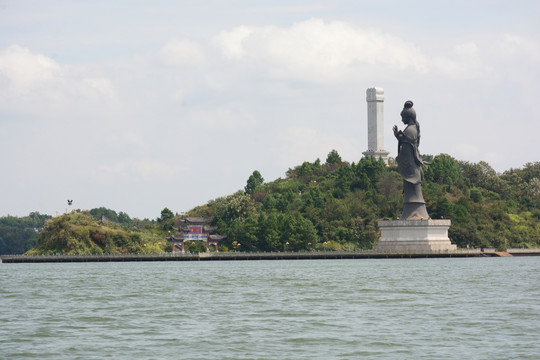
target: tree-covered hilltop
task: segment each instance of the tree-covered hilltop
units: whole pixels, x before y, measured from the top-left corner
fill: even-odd
[[[164,240],[165,235],[170,235],[174,221],[174,214],[166,208],[162,212],[160,217],[154,220],[131,218],[125,212],[119,212],[103,207],[84,211],[78,210],[53,218],[49,215],[42,215],[35,211],[24,217],[16,217],[12,216],[0,217],[0,254],[4,255],[29,253],[30,254],[78,254],[123,253],[134,251],[145,253],[159,253],[171,250],[171,244]]]
[[[228,237],[220,243],[220,251],[236,250],[245,251],[287,251],[371,249],[378,240],[377,220],[399,218],[403,207],[402,180],[395,165],[386,166],[382,161],[367,156],[356,163],[345,162],[334,149],[323,164],[320,160],[307,162],[288,170],[285,177],[266,183],[260,172],[256,170],[249,177],[243,191],[211,201],[188,212],[187,216],[212,217],[218,233]],[[540,162],[530,163],[519,169],[512,169],[498,175],[486,162],[474,163],[459,161],[446,154],[424,157],[432,163],[425,171],[423,190],[429,215],[435,219],[444,218],[453,220],[449,232],[451,241],[461,247],[492,247],[500,249],[511,247],[540,247]],[[125,213],[101,207],[87,211],[76,211],[53,218],[37,213],[21,218],[8,216],[0,218],[0,254],[21,253],[33,247],[27,254],[76,254],[157,253],[171,250],[171,245],[164,238],[175,233],[174,227],[180,216],[165,207],[156,220],[132,219]],[[202,242],[188,242],[184,245],[190,251],[205,251]]]
[[[402,180],[395,165],[387,166],[380,160],[369,157],[363,158],[356,163],[349,163],[342,160],[334,149],[323,164],[318,158],[314,163],[306,162],[286,172],[286,178],[264,183],[261,174],[256,170],[248,180],[245,190],[210,202],[188,212],[189,216],[212,216],[219,233],[226,234],[228,238],[220,245],[225,249],[238,249],[246,251],[258,251],[332,249],[371,249],[378,239],[377,221],[383,219],[395,219],[399,217],[403,208]],[[423,190],[429,214],[433,218],[444,218],[453,220],[448,236],[460,247],[494,247],[500,249],[510,247],[540,247],[540,162],[526,164],[522,169],[512,169],[499,175],[485,162],[474,163],[458,161],[446,154],[436,156],[426,156],[432,163],[425,171]]]
[[[163,238],[163,234],[159,231],[154,231],[153,226],[148,224],[139,229],[136,222],[130,225],[123,224],[107,220],[99,213],[99,220],[88,211],[74,211],[48,220],[45,224],[43,230],[40,234],[38,244],[25,254],[30,255],[75,254],[99,254],[154,253],[161,253],[170,250],[170,244]]]
[[[37,212],[31,212],[28,216],[22,217],[16,217],[12,216],[0,217],[0,254],[21,254],[35,246],[38,242],[39,234],[43,227],[47,219],[52,217],[48,215],[43,215]]]

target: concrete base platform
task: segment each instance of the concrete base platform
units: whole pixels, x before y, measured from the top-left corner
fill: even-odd
[[[451,220],[437,220],[430,219],[426,220],[401,220],[379,221],[378,225],[381,231],[381,238],[378,244],[372,249],[377,252],[389,252],[406,253],[439,251],[457,251],[457,246],[451,243],[448,234],[448,230],[451,224]]]

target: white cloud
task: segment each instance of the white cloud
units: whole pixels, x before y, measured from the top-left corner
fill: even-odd
[[[497,69],[497,77],[501,79],[519,82],[524,89],[529,85],[532,89],[536,89],[538,85],[540,73],[540,68],[538,65],[540,62],[540,42],[528,37],[511,34],[504,34],[497,39],[496,46],[493,47],[491,55]],[[531,93],[530,101],[536,102],[537,98]]]
[[[223,31],[214,38],[214,43],[225,58],[258,68],[267,75],[274,78],[322,83],[340,83],[375,78],[389,80],[404,76],[416,78],[426,75],[433,76],[441,75],[446,78],[460,80],[487,79],[499,76],[498,72],[509,62],[523,61],[526,67],[536,66],[540,58],[540,47],[537,41],[521,36],[508,34],[496,34],[489,37],[470,37],[465,41],[453,43],[451,38],[442,38],[437,46],[427,43],[425,38],[415,43],[398,35],[361,27],[348,22],[338,21],[326,22],[319,19],[312,19],[295,23],[288,27],[266,26],[239,26],[228,31]],[[504,69],[514,74],[517,69]]]
[[[86,104],[89,108],[114,104],[116,97],[116,91],[111,81],[106,77],[85,66],[63,65],[59,64],[52,59],[42,54],[33,53],[28,49],[14,45],[0,52],[0,104],[0,110],[3,109],[41,115],[48,114],[56,116],[60,114],[71,114],[76,108],[80,109],[82,104]]]
[[[214,38],[214,42],[220,47],[223,53],[227,58],[232,59],[240,59],[245,56],[247,52],[244,48],[244,43],[251,35],[255,30],[254,28],[250,28],[246,26],[239,26],[230,31],[224,31]]]
[[[206,61],[206,56],[202,47],[198,44],[192,41],[185,39],[180,40],[174,40],[165,44],[159,53],[160,61],[164,64],[168,66],[199,65]]]
[[[12,92],[18,95],[26,94],[34,89],[41,84],[51,81],[61,73],[60,66],[51,59],[41,54],[33,54],[27,49],[14,45],[6,49],[0,53],[0,74],[7,79]]]
[[[83,78],[82,80],[90,89],[95,90],[96,93],[105,98],[112,99],[115,97],[115,91],[111,81],[104,77],[96,77],[92,78]]]
[[[499,41],[500,47],[500,57],[504,59],[518,58],[523,60],[529,62],[529,61],[536,62],[540,61],[540,47],[539,43],[525,37],[513,34],[504,34],[500,42]]]
[[[466,80],[470,79],[485,78],[492,75],[493,71],[493,67],[489,60],[485,59],[486,53],[486,48],[483,52],[475,42],[468,42],[454,45],[450,54],[445,54],[435,57],[432,66],[435,72],[439,72],[448,78]]]
[[[477,45],[473,42],[469,42],[467,43],[459,44],[455,46],[454,47],[454,53],[456,53],[459,57],[464,58],[471,58],[476,57],[479,55],[480,51]]]
[[[233,6],[220,2],[212,6],[154,6],[155,16],[148,16],[148,6],[140,6],[138,14],[102,4],[84,6],[84,11],[60,11],[82,21],[59,24],[57,6],[19,7],[6,21],[19,19],[23,23],[1,24],[9,31],[0,32],[2,44],[23,44],[0,48],[0,150],[11,155],[0,161],[7,177],[1,197],[4,211],[37,211],[35,198],[54,199],[69,188],[80,188],[81,195],[95,203],[125,204],[133,194],[146,193],[123,210],[151,216],[175,195],[183,210],[242,187],[253,169],[259,169],[268,181],[304,161],[324,160],[333,148],[347,161],[357,161],[367,147],[365,89],[376,85],[385,88],[386,149],[395,154],[395,142],[390,129],[393,124],[400,126],[399,116],[404,100],[414,100],[423,128],[422,152],[435,154],[445,152],[467,161],[487,160],[498,171],[536,160],[537,99],[540,80],[540,44],[534,31],[536,20],[529,12],[514,6],[502,7],[514,13],[507,23],[487,28],[481,21],[490,14],[477,10],[466,14],[474,23],[452,21],[450,17],[432,22],[418,21],[426,10],[422,5],[375,11],[352,5],[305,9],[274,8],[270,5]],[[41,21],[27,21],[37,10]],[[103,18],[104,5],[111,16]],[[24,191],[9,191],[24,185]]]
[[[225,56],[230,59],[255,61],[268,65],[268,70],[273,76],[299,79],[317,82],[324,81],[343,81],[352,75],[359,76],[364,66],[375,66],[384,69],[410,70],[420,73],[427,71],[426,59],[420,50],[412,43],[398,37],[373,30],[366,30],[345,22],[336,21],[326,23],[318,18],[299,22],[287,28],[281,28],[273,26],[257,27],[241,26],[219,34],[214,40]]]

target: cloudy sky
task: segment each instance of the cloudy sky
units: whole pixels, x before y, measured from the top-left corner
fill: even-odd
[[[396,142],[390,129],[397,123],[404,101],[413,99],[422,130],[422,154],[446,153],[469,162],[487,161],[499,172],[540,160],[540,20],[539,0],[439,1],[426,0],[330,1],[166,1],[120,0],[110,1],[0,0],[0,215],[24,216],[33,211],[54,215],[65,212],[68,198],[74,200],[73,208],[88,209],[103,206],[141,218],[157,218],[164,206],[179,213],[244,188],[248,176],[257,169],[268,182],[285,175],[286,170],[307,161],[324,160],[333,148],[348,162],[358,161],[367,147],[367,125],[366,88],[377,86],[385,89],[385,148],[396,156]]]

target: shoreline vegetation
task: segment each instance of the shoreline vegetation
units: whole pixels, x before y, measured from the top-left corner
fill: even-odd
[[[165,207],[157,219],[131,219],[128,214],[101,207],[89,210],[77,210],[55,217],[34,212],[25,217],[0,217],[0,254],[109,256],[116,254],[155,254],[170,253],[173,247],[165,238],[177,234],[178,222],[182,217],[200,217],[211,218],[214,232],[228,236],[219,245],[219,254],[240,252],[253,253],[286,253],[359,252],[371,250],[379,238],[378,220],[390,220],[398,218],[403,206],[402,181],[393,160],[387,167],[382,160],[366,157],[351,163],[342,160],[338,152],[332,149],[324,163],[319,160],[307,162],[288,170],[285,177],[266,183],[257,169],[250,175],[243,190],[208,202],[180,215]],[[528,163],[521,168],[498,173],[485,162],[473,163],[457,160],[446,154],[434,156],[422,155],[431,165],[424,169],[425,175],[422,186],[428,212],[432,219],[449,219],[453,222],[448,233],[451,241],[461,249],[475,250],[492,248],[500,252],[510,249],[540,249],[540,162]],[[202,241],[185,241],[186,252],[203,253],[205,249]]]

